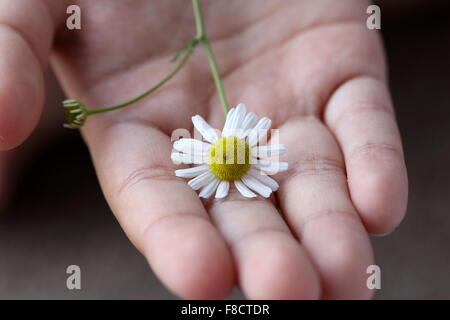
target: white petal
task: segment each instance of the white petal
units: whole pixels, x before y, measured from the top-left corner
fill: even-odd
[[[171,152],[171,160],[176,164],[180,164],[182,163],[189,164],[193,163],[193,156],[177,152],[173,152],[172,154]]]
[[[288,170],[288,162],[276,162],[278,163],[274,163],[276,168],[278,168],[278,172],[282,172]]]
[[[231,129],[242,129],[242,125],[246,115],[246,108],[245,104],[241,103],[236,107],[236,109],[234,119],[234,120],[232,124]]]
[[[209,143],[207,143],[194,139],[190,139],[184,138],[177,141],[175,141],[173,146],[174,148],[175,149],[184,153],[193,154],[203,154],[208,152],[211,146]]]
[[[257,197],[256,193],[255,195],[250,189],[249,190],[243,182],[239,180],[235,180],[234,183],[237,189],[244,197],[251,198]]]
[[[269,130],[271,126],[272,122],[269,118],[261,118],[254,128],[250,131],[248,135],[249,137],[249,145],[252,147],[256,145],[261,141],[266,138]]]
[[[187,164],[204,164],[208,162],[208,158],[207,155],[188,154],[176,152],[172,152],[171,157],[172,161],[176,164],[182,164],[180,163]]]
[[[222,181],[221,181],[217,189],[217,191],[215,197],[216,198],[225,198],[228,194],[230,186],[230,185],[229,181],[224,180]]]
[[[262,117],[255,126],[254,129],[259,130],[266,130],[270,129],[272,123],[271,119],[270,119],[266,117]]]
[[[248,187],[253,190],[259,194],[263,197],[266,198],[270,197],[271,193],[272,193],[272,189],[265,185],[263,183],[249,175],[245,175],[242,179],[243,183],[247,185],[247,187]]]
[[[232,108],[228,113],[226,118],[224,126],[222,132],[222,137],[226,137],[225,136],[229,130],[229,128],[231,124],[233,115],[235,111],[235,108]]]
[[[209,170],[209,166],[207,165],[201,165],[203,166],[198,166],[190,168],[176,170],[174,174],[178,177],[187,178],[192,178],[197,176]]]
[[[246,107],[244,104],[240,103],[235,109],[234,113],[233,114],[229,119],[230,123],[225,133],[222,133],[222,136],[227,137],[231,136],[235,136],[237,131],[241,131],[242,125],[242,123],[245,117],[246,113]]]
[[[252,148],[251,153],[253,157],[258,157],[267,158],[281,155],[286,149],[284,145],[283,144],[280,144],[276,145],[268,145],[256,147]]]
[[[249,112],[245,117],[243,122],[242,125],[242,129],[246,130],[249,129],[254,128],[257,122],[257,117],[255,113],[251,112]]]
[[[209,125],[200,115],[195,115],[197,116],[192,117],[192,121],[194,125],[194,126],[202,135],[205,139],[206,140],[211,143],[215,143],[218,139],[218,136],[216,130]]]
[[[209,171],[205,172],[194,178],[189,181],[188,184],[192,189],[197,190],[205,186],[211,182],[216,178],[214,174],[211,171],[207,170]]]
[[[253,129],[257,121],[257,115],[252,112],[251,112],[246,115],[242,124],[242,130],[238,137],[242,139],[243,139],[247,136],[251,129]]]
[[[261,161],[257,161],[259,162],[251,166],[255,167],[254,168],[262,170],[268,174],[272,175],[281,172],[286,171],[288,168],[288,163],[286,162],[281,162]]]
[[[200,193],[199,192],[199,197],[204,198],[209,198],[216,190],[220,182],[221,181],[217,178],[214,179],[214,180],[204,187],[202,189]]]
[[[277,191],[279,187],[279,185],[275,180],[271,178],[267,175],[261,173],[261,172],[254,169],[250,169],[248,173],[248,175],[249,175],[255,178],[270,188],[271,188],[272,191]]]

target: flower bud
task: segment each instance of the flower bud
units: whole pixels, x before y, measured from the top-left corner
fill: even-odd
[[[66,100],[62,103],[65,109],[65,116],[67,123],[64,124],[64,127],[74,129],[80,128],[83,126],[88,115],[87,111],[84,105],[80,101],[74,100]]]

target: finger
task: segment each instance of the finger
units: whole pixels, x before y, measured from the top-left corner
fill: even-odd
[[[0,0],[0,129],[0,150],[10,149],[18,145],[27,137],[37,124],[42,108],[44,96],[43,73],[47,63],[55,27],[54,20],[50,13],[51,9],[47,7],[44,1],[15,0],[17,1]]]
[[[315,299],[319,297],[320,287],[318,279],[313,267],[303,249],[294,237],[278,212],[270,201],[262,199],[243,199],[235,190],[226,200],[213,202],[209,211],[214,222],[225,238],[234,256],[240,286],[247,297],[251,299]]]
[[[328,104],[325,114],[325,120],[336,136],[344,154],[347,171],[350,193],[354,204],[369,232],[378,234],[389,232],[399,224],[405,214],[407,202],[407,177],[400,137],[397,127],[388,91],[385,84],[377,80],[367,77],[361,77],[348,82],[339,88],[333,95]]]
[[[105,118],[91,118],[84,131],[99,179],[106,198],[123,229],[133,243],[146,257],[154,271],[165,284],[176,294],[182,297],[191,299],[222,298],[227,294],[234,283],[234,273],[231,257],[225,243],[211,222],[199,198],[186,182],[174,175],[175,166],[170,161],[172,146],[169,138],[160,131],[142,124],[127,123],[102,125],[100,120]]]
[[[367,234],[352,204],[348,194],[343,164],[339,149],[330,133],[317,118],[304,118],[286,123],[280,131],[280,139],[286,146],[290,169],[281,175],[280,188],[277,194],[280,205],[290,226],[298,236],[318,271],[322,285],[322,298],[327,299],[344,299],[367,298],[371,295],[366,286],[366,268],[372,264],[372,251]]]

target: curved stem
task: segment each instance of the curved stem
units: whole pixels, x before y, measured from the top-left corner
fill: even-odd
[[[228,101],[226,97],[224,88],[218,69],[216,60],[212,50],[212,48],[208,41],[206,41],[202,43],[205,47],[207,51],[211,70],[216,86],[221,105],[225,115],[226,116],[229,110],[229,105]]]
[[[204,46],[207,52],[211,72],[214,79],[220,102],[225,115],[226,116],[229,110],[229,104],[225,95],[225,91],[219,71],[216,59],[212,48],[207,37],[202,13],[199,0],[192,0],[195,16],[197,34],[195,38],[182,47],[174,58],[175,61],[181,51],[186,50],[186,53],[174,69],[155,85],[140,95],[126,102],[116,105],[110,107],[94,109],[87,109],[86,112],[87,115],[97,114],[116,110],[130,105],[146,97],[158,89],[175,76],[184,66],[191,55],[195,46],[200,43]]]
[[[210,67],[212,75],[214,79],[217,91],[222,108],[226,117],[229,110],[229,104],[225,94],[225,90],[220,75],[216,59],[212,48],[207,37],[204,24],[204,20],[201,9],[199,0],[192,0],[194,11],[197,30],[197,35],[196,37],[200,43],[204,46],[207,52]]]
[[[176,75],[183,67],[189,58],[192,54],[193,50],[193,46],[191,44],[188,48],[186,53],[183,58],[179,62],[176,67],[159,82],[155,85],[140,95],[135,98],[124,103],[105,108],[93,109],[86,109],[88,115],[96,114],[116,110],[128,106],[144,98],[155,91],[162,86]]]
[[[201,39],[206,37],[206,35],[204,21],[199,0],[192,0],[194,11],[196,26],[197,34],[196,38],[200,40]]]

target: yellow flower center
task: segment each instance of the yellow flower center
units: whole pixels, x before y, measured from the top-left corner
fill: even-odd
[[[250,168],[250,146],[242,140],[236,137],[220,138],[210,149],[209,160],[211,170],[220,180],[235,180],[240,178],[245,175]]]

